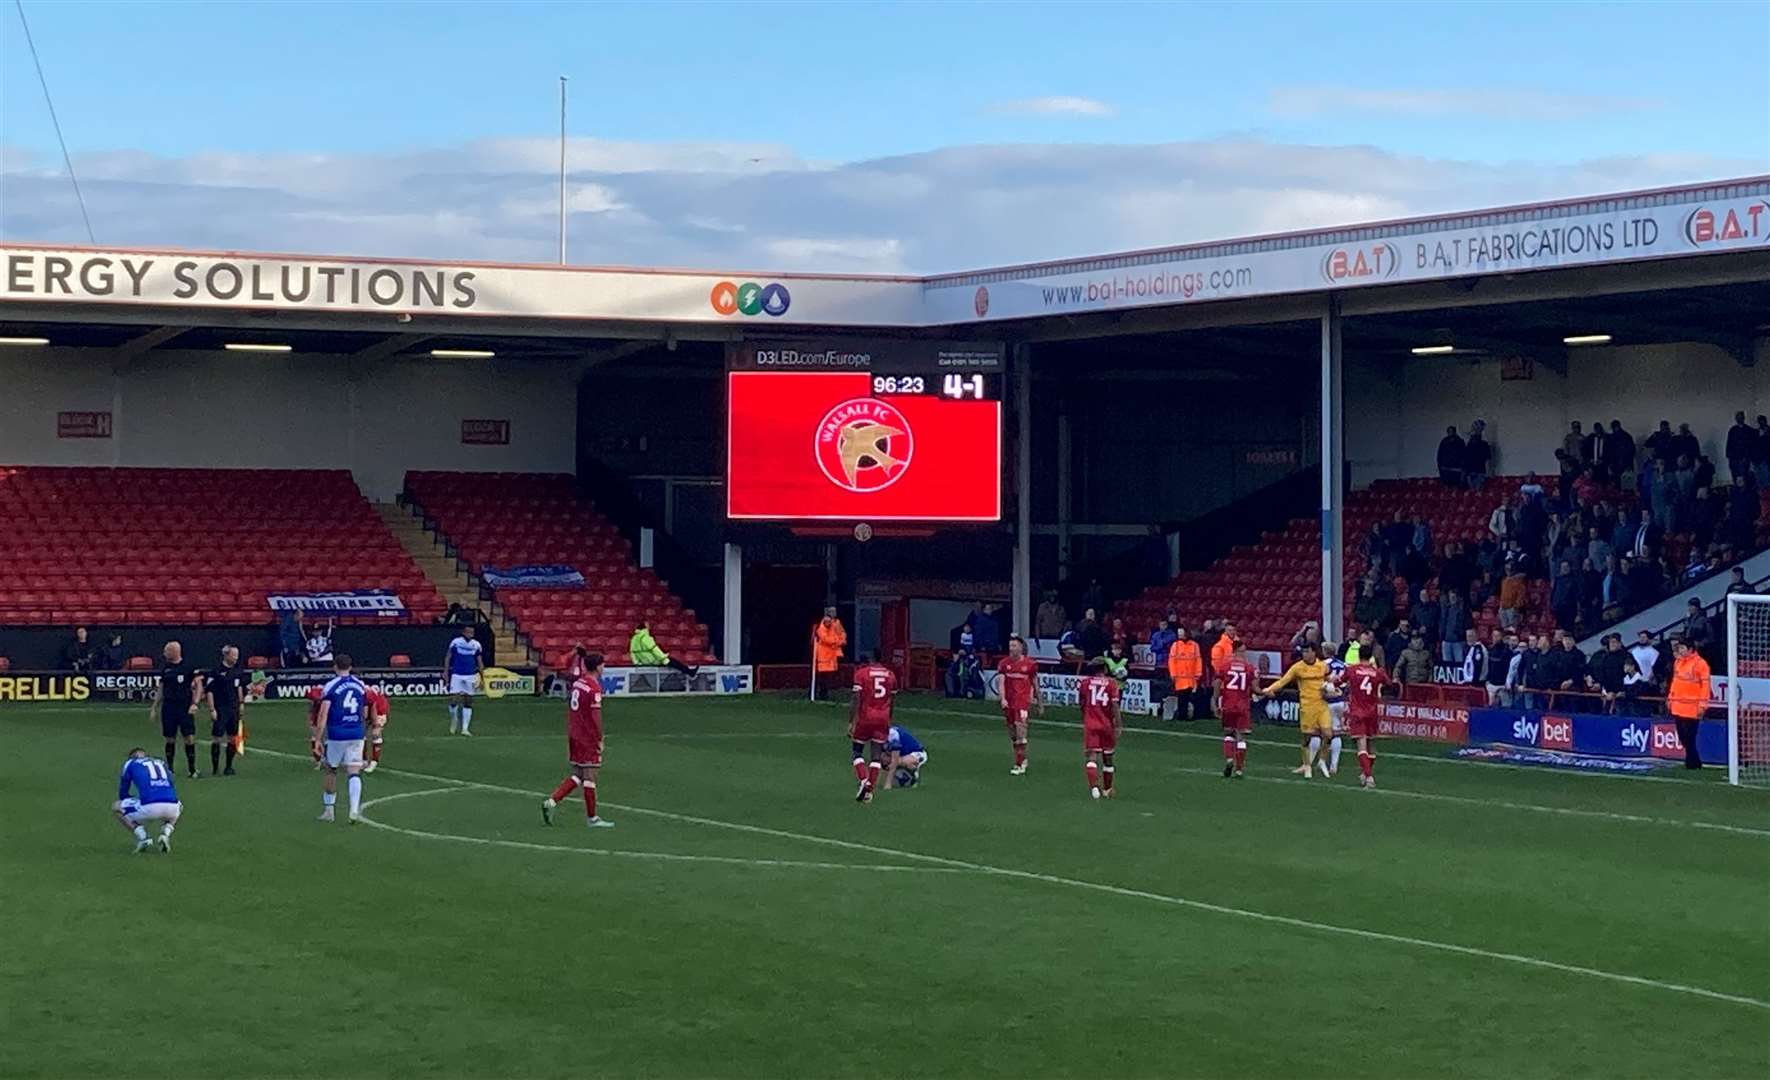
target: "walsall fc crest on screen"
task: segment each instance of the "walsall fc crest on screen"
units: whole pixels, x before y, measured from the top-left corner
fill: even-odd
[[[820,469],[830,482],[845,490],[862,494],[882,490],[899,480],[909,468],[913,451],[913,437],[907,420],[895,407],[881,400],[869,398],[847,400],[828,411],[818,425],[813,446]]]

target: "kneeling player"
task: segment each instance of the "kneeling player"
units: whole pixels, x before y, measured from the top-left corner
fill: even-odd
[[[1251,710],[1254,684],[1257,672],[1247,658],[1245,644],[1238,640],[1234,642],[1230,657],[1218,670],[1215,710],[1221,718],[1223,729],[1224,778],[1241,778],[1244,774],[1248,737],[1252,720]]]
[[[1381,690],[1391,680],[1379,666],[1362,661],[1347,668],[1349,728],[1357,743],[1361,788],[1374,788],[1374,755],[1370,741],[1377,733]]]
[[[163,852],[170,853],[170,839],[182,812],[182,805],[175,791],[170,768],[163,762],[149,756],[144,748],[136,747],[130,751],[119,776],[117,801],[113,804],[113,812],[121,825],[132,832],[136,840],[135,853],[146,852],[151,843],[143,822],[158,821],[162,823],[158,843]],[[136,793],[132,798],[130,792],[132,785]]]
[[[1118,682],[1105,674],[1106,666],[1103,660],[1095,659],[1088,663],[1086,676],[1079,685],[1084,734],[1085,772],[1091,798],[1114,797],[1116,743],[1122,727],[1121,694]]]
[[[568,775],[542,804],[543,822],[550,825],[553,821],[553,810],[576,789],[582,789],[587,826],[593,828],[613,827],[613,823],[597,815],[597,776],[602,762],[603,734],[601,710],[604,691],[600,681],[603,671],[604,657],[599,654],[579,651],[579,673],[568,691]]]
[[[850,731],[854,772],[859,784],[855,800],[864,803],[870,802],[884,766],[887,742],[892,722],[894,697],[897,690],[897,678],[891,669],[864,655],[854,671]]]
[[[1037,685],[1038,669],[1037,662],[1027,656],[1024,639],[1016,634],[1009,638],[1008,654],[998,665],[999,693],[1006,727],[1010,735],[1014,753],[1014,762],[1011,775],[1024,775],[1027,767],[1027,748],[1030,707],[1036,699],[1040,715],[1044,714],[1044,702]]]
[[[365,714],[370,726],[369,735],[367,760],[364,771],[371,773],[377,769],[381,756],[385,728],[389,714],[390,704],[386,695],[373,688],[367,688],[365,700]]]
[[[922,744],[905,728],[894,724],[889,727],[885,745],[886,760],[883,771],[886,781],[886,787],[912,787],[920,782],[920,769],[927,763],[928,755]]]

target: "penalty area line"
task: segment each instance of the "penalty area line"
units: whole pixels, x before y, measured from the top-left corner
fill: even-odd
[[[1032,871],[1014,869],[790,831],[611,803],[613,809],[752,834],[765,835],[972,871],[980,874],[1034,882],[1132,899],[1323,934],[1372,941],[1550,971],[1614,983],[1708,999],[1770,1012],[1770,1001],[1701,987],[1483,948],[1228,906],[1201,900]],[[526,790],[404,770],[384,769],[386,773],[471,788],[532,796]],[[269,754],[305,762],[302,756],[269,750]]]

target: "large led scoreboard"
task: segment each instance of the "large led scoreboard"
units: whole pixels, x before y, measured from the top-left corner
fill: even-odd
[[[995,343],[823,339],[791,342],[746,342],[734,348],[727,376],[727,513],[733,520],[958,523],[1001,520],[1003,347]]]

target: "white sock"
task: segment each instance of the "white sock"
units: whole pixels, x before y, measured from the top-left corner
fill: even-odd
[[[139,841],[146,841],[148,838],[147,830],[142,825],[136,825],[133,830],[135,838]]]
[[[459,725],[460,711],[460,705],[451,703],[448,707],[451,729],[455,728]]]
[[[350,775],[347,782],[350,811],[351,816],[358,816],[360,812],[362,789],[362,779],[360,775]]]
[[[1311,736],[1308,746],[1308,754],[1311,765],[1317,758],[1321,747],[1322,741],[1319,736]]]
[[[335,792],[322,792],[322,806],[328,809],[333,807],[336,799]]]
[[[460,727],[462,732],[467,732],[470,726],[472,714],[472,708],[464,705],[461,709],[461,714]]]
[[[1337,735],[1332,738],[1330,746],[1330,771],[1334,772],[1338,771],[1342,749],[1342,737]]]
[[[170,837],[174,830],[174,825],[169,822],[163,825],[160,835],[162,839],[166,839]]]

